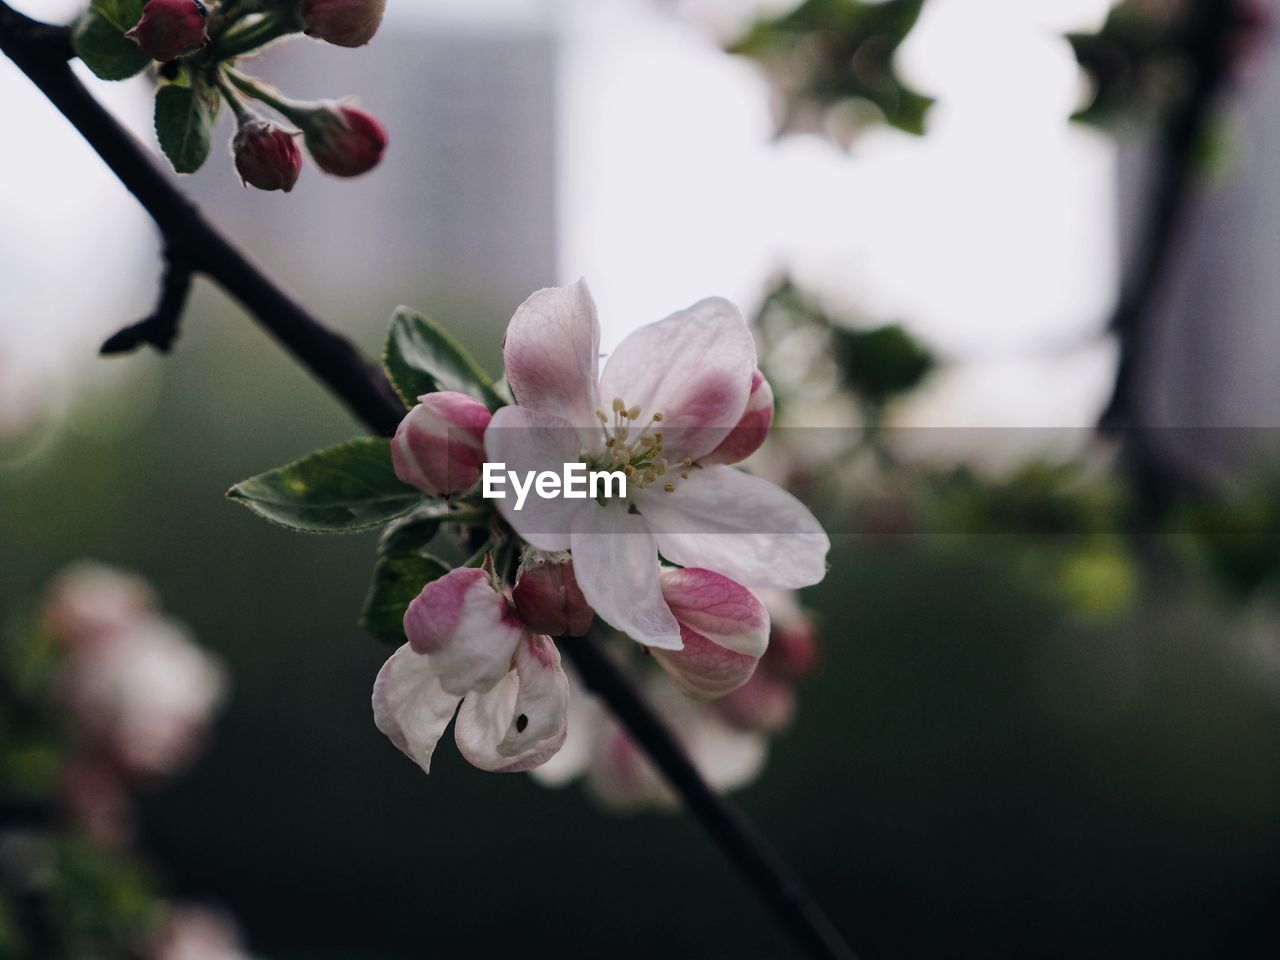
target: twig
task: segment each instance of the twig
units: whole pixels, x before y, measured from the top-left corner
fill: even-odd
[[[1120,356],[1113,392],[1098,424],[1105,431],[1122,431],[1124,456],[1149,510],[1157,510],[1172,488],[1193,485],[1195,480],[1175,474],[1154,444],[1143,406],[1139,364],[1149,354],[1159,318],[1157,297],[1166,278],[1183,227],[1192,206],[1200,146],[1232,64],[1231,32],[1241,24],[1238,0],[1196,0],[1190,5],[1183,29],[1183,48],[1192,73],[1189,89],[1170,110],[1157,131],[1150,212],[1139,236],[1134,263],[1108,327],[1119,340]]]
[[[158,167],[149,152],[102,107],[77,79],[66,60],[70,49],[69,31],[26,18],[0,0],[0,48],[69,120],[153,218],[164,237],[167,249],[193,271],[207,275],[227,291],[271,334],[376,433],[390,435],[404,415],[404,408],[379,369],[364,358],[348,339],[320,323],[277,286],[214,228]]]
[[[161,293],[155,311],[146,318],[119,331],[108,339],[99,350],[102,355],[112,355],[130,352],[146,342],[164,354],[169,351],[178,333],[181,318],[193,281],[191,266],[171,249],[165,256],[165,269],[161,284]]]
[[[588,687],[608,703],[613,712],[681,796],[686,808],[699,822],[761,898],[814,957],[855,960],[855,954],[780,856],[722,796],[712,791],[669,730],[592,637],[557,637],[557,645],[567,654]]]
[[[391,435],[406,411],[381,372],[366,360],[347,339],[327,328],[283,292],[205,220],[196,207],[180,193],[156,165],[147,151],[100,106],[69,69],[70,44],[68,31],[26,18],[0,0],[0,50],[7,54],[69,120],[153,218],[165,239],[171,273],[175,262],[212,278],[377,434]],[[666,775],[689,809],[730,859],[814,957],[848,959],[854,956],[785,864],[725,801],[712,792],[659,719],[588,639],[567,643],[569,654],[587,680]],[[182,278],[174,277],[172,292],[167,279],[156,327],[165,322],[165,299],[179,291]]]

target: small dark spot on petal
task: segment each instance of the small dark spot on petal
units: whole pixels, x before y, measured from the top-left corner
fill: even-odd
[[[522,714],[517,717],[515,725],[518,733],[523,733],[528,725],[528,718],[526,714]]]

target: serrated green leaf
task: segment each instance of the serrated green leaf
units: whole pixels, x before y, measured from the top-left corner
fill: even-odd
[[[89,9],[79,18],[73,29],[72,42],[76,54],[96,76],[106,80],[121,80],[136,75],[149,65],[151,58],[131,39],[123,35],[141,19],[144,0],[94,0]]]
[[[198,86],[168,84],[157,91],[155,105],[155,129],[162,149],[177,173],[194,173],[205,163],[210,151],[212,129],[217,103],[216,99]]]
[[[492,380],[455,339],[438,323],[406,307],[399,307],[393,316],[384,351],[384,365],[393,384],[403,400],[412,406],[422,394],[440,391],[455,391],[473,396],[494,410],[506,403],[495,388]]]
[[[272,470],[239,483],[226,495],[268,520],[300,532],[319,533],[340,533],[357,532],[380,526],[408,512],[422,503],[422,494],[401,482],[395,475],[388,440],[362,438],[316,452],[292,464]]]
[[[406,643],[403,620],[406,609],[427,583],[445,575],[451,569],[437,558],[411,551],[381,557],[375,566],[373,581],[361,614],[360,624],[377,638],[395,645]]]
[[[441,524],[456,513],[445,500],[430,499],[408,513],[389,524],[380,536],[378,550],[380,555],[390,555],[424,549],[434,537]]]

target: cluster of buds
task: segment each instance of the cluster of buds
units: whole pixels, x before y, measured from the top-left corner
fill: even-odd
[[[231,145],[234,164],[244,184],[263,190],[291,191],[301,174],[303,157],[299,139],[321,171],[340,177],[354,177],[373,169],[380,161],[387,142],[386,130],[374,116],[345,102],[288,100],[259,82],[236,71],[237,59],[285,36],[300,33],[342,47],[358,47],[371,41],[382,21],[387,0],[276,0],[272,3],[243,3],[225,0],[148,0],[136,25],[123,34],[148,57],[164,65],[159,72],[165,80],[183,82],[196,92],[198,103],[214,104],[224,98],[238,119]],[[183,155],[180,160],[168,149],[162,132],[161,143],[181,172],[190,172],[204,161]],[[247,105],[253,99],[279,114],[293,127],[285,127],[263,116]],[[77,49],[93,69],[93,49]],[[206,122],[212,124],[212,105]]]
[[[386,130],[374,116],[350,104],[330,101],[304,102],[290,100],[253,79],[227,67],[221,84],[223,92],[236,115],[238,129],[231,145],[236,167],[245,183],[263,190],[291,190],[301,172],[302,155],[296,141],[299,135],[312,159],[321,170],[335,176],[349,178],[368,172],[380,162],[387,143]],[[242,93],[277,112],[297,129],[289,130],[263,118],[247,107],[239,97]]]

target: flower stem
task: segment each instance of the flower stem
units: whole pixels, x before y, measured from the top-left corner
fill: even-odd
[[[586,685],[610,706],[611,710],[679,795],[687,811],[699,822],[732,864],[812,957],[828,960],[855,960],[855,953],[783,859],[724,798],[711,789],[667,727],[603,650],[591,634],[584,637],[559,637],[555,642],[573,663]]]
[[[245,55],[279,38],[299,31],[300,27],[292,13],[282,9],[263,14],[255,19],[242,21],[234,25],[224,34],[215,40],[211,52],[219,60]]]
[[[291,122],[301,126],[303,122],[303,113],[307,110],[307,106],[287,99],[272,87],[229,67],[225,67],[222,72],[241,92],[273,109]]]

